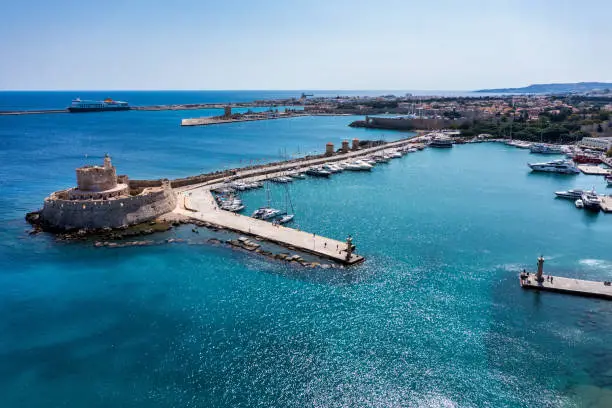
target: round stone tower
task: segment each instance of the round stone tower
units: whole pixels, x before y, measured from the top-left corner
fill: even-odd
[[[110,156],[106,155],[104,159],[104,166],[85,166],[76,169],[77,181],[78,190],[96,192],[110,190],[117,187],[117,179],[115,167],[112,165]]]
[[[332,156],[334,153],[334,144],[330,142],[329,141],[326,145],[325,155],[328,156]]]
[[[344,153],[348,153],[349,149],[349,144],[348,140],[343,140],[342,142],[342,146],[341,151]]]
[[[355,138],[352,141],[352,150],[355,151],[359,149],[359,139]]]

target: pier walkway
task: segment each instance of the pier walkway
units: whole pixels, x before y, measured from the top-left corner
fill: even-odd
[[[590,165],[582,164],[577,166],[582,173],[589,175],[606,175],[611,174],[610,170],[594,165]]]
[[[602,282],[583,280],[554,276],[552,278],[552,282],[546,279],[542,282],[538,282],[535,274],[530,273],[526,279],[520,279],[520,284],[523,289],[528,289],[555,292],[588,297],[594,297],[612,300],[612,286],[607,286]]]
[[[342,264],[351,265],[363,261],[364,257],[354,254],[347,258],[347,243],[324,237],[315,234],[286,227],[250,217],[222,210],[218,207],[210,189],[201,188],[189,192],[185,192],[180,195],[176,212],[189,217],[242,233],[262,238],[268,241],[327,258]]]

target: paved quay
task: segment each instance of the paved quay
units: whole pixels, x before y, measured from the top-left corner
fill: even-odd
[[[200,188],[189,192],[184,192],[179,198],[176,212],[188,217],[223,227],[231,230],[265,239],[265,240],[330,259],[342,264],[351,265],[364,261],[363,257],[353,253],[347,256],[348,242],[343,242],[304,231],[273,224],[269,222],[222,210],[218,207],[212,194],[209,189]]]
[[[552,282],[546,279],[542,282],[538,282],[535,274],[530,273],[526,279],[520,279],[521,288],[526,289],[537,290],[562,293],[587,297],[593,297],[612,300],[612,286],[607,286],[602,282],[583,280],[554,276],[552,276]]]
[[[600,206],[602,210],[603,211],[607,213],[608,212],[612,212],[612,196],[600,196],[601,201]]]
[[[611,171],[595,165],[590,165],[582,164],[577,166],[582,173],[589,175],[604,175],[611,174]]]

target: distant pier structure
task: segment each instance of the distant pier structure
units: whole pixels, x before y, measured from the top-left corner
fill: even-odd
[[[524,289],[562,293],[567,294],[586,297],[591,297],[612,300],[612,282],[608,281],[592,281],[569,278],[549,275],[545,275],[543,270],[544,262],[543,256],[540,256],[537,261],[537,269],[536,273],[529,272],[524,270],[520,274],[520,286]]]

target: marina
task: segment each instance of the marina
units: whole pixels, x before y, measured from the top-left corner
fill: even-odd
[[[333,156],[303,161],[297,167],[295,163],[266,166],[265,169],[241,171],[233,176],[231,182],[214,180],[209,182],[177,189],[178,195],[176,213],[191,218],[269,241],[290,248],[294,248],[348,265],[352,265],[364,261],[363,257],[352,252],[351,239],[344,242],[280,225],[292,221],[295,215],[271,209],[269,199],[266,207],[255,212],[251,218],[237,213],[245,208],[240,201],[234,203],[235,207],[222,207],[212,192],[219,191],[230,193],[235,188],[242,190],[247,185],[257,188],[263,187],[263,182],[288,178],[286,174],[300,174],[305,169],[304,173],[314,177],[328,177],[333,173],[320,169],[316,166],[334,166],[334,163],[353,159],[354,170],[372,169],[371,165],[357,159],[369,156],[376,153],[406,148],[409,144],[415,151],[423,145],[412,143],[412,137],[380,146],[340,154]],[[267,220],[279,217],[277,222],[272,223]],[[352,165],[348,162],[345,168],[348,170]],[[396,154],[394,158],[401,158],[402,154]],[[234,195],[230,200],[236,200]]]

